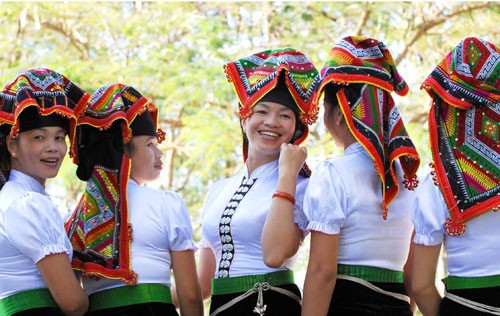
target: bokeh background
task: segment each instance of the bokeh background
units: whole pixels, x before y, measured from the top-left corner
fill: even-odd
[[[420,88],[421,83],[450,50],[466,37],[476,36],[500,46],[500,2],[357,1],[341,2],[312,1],[192,2],[124,2],[66,1],[62,2],[0,2],[0,85],[5,85],[24,69],[39,67],[51,68],[63,74],[91,93],[103,85],[118,82],[133,86],[160,108],[160,125],[167,133],[167,141],[160,146],[164,153],[164,173],[155,186],[180,192],[189,208],[196,239],[200,239],[200,211],[207,188],[216,180],[235,174],[242,168],[241,139],[236,99],[221,66],[227,62],[268,48],[291,47],[304,52],[320,70],[333,44],[342,37],[356,35],[377,38],[388,46],[402,75],[410,85],[410,94],[403,98],[395,97],[407,127],[422,157],[422,174],[431,160],[427,132],[427,114],[430,103],[428,96]],[[76,168],[67,158],[57,178],[48,182],[48,190],[63,214],[71,212],[85,185],[74,176]],[[319,161],[341,153],[327,134],[322,123],[322,111],[306,143],[309,154],[308,163],[313,168]],[[296,279],[302,280],[307,262],[308,239],[300,250]]]

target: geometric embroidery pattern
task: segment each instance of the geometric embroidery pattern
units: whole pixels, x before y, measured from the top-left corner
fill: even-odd
[[[334,45],[321,71],[321,81],[318,91],[317,97],[321,96],[326,86],[331,84],[337,88],[336,97],[349,129],[356,139],[370,155],[382,183],[382,215],[385,220],[388,215],[388,206],[397,195],[399,191],[399,182],[395,167],[395,161],[399,160],[405,177],[404,184],[407,189],[414,189],[418,183],[416,175],[420,162],[419,156],[406,130],[400,113],[391,96],[392,91],[402,96],[407,94],[409,89],[407,84],[399,73],[393,58],[388,48],[381,42],[374,39],[358,36],[350,36],[342,39]]]
[[[219,263],[218,278],[225,278],[230,276],[229,272],[232,261],[234,257],[234,244],[231,232],[231,220],[238,206],[248,192],[255,183],[257,179],[250,179],[246,180],[244,176],[242,182],[228,203],[222,214],[219,225],[219,234],[222,246],[222,255]]]
[[[500,203],[500,144],[499,140],[500,108],[500,49],[489,42],[470,36],[461,41],[437,66],[423,83],[422,88],[426,90],[434,101],[429,114],[429,129],[436,179],[446,202],[450,215],[445,224],[446,232],[452,236],[463,234],[466,228],[466,222],[490,210],[498,210]]]

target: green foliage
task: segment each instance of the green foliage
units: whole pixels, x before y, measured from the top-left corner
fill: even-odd
[[[389,47],[411,89],[409,96],[396,99],[404,116],[409,133],[413,137],[425,164],[431,160],[426,127],[429,98],[418,86],[441,59],[464,37],[477,36],[498,44],[500,39],[496,24],[500,17],[500,4],[493,2],[259,2],[185,2],[138,2],[8,2],[0,4],[0,21],[2,28],[0,35],[0,82],[5,84],[26,68],[49,67],[64,74],[91,93],[102,85],[119,82],[134,86],[160,107],[160,125],[167,133],[167,141],[163,148],[169,171],[160,184],[165,188],[178,190],[186,200],[193,217],[197,218],[207,187],[215,181],[233,174],[242,167],[241,148],[241,134],[237,114],[237,101],[222,69],[223,63],[272,47],[293,47],[307,54],[320,69],[331,47],[338,38],[356,34],[378,38]],[[321,121],[311,128],[311,135],[307,142],[311,168],[326,157],[340,153],[323,127]],[[75,169],[67,159],[61,172],[66,208],[70,210],[83,186],[74,175]]]

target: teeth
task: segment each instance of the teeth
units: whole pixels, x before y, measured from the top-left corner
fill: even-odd
[[[52,162],[57,162],[57,159],[44,159],[44,161],[54,163]]]
[[[259,132],[263,135],[264,135],[272,137],[276,137],[280,136],[276,133],[264,131],[263,132]]]

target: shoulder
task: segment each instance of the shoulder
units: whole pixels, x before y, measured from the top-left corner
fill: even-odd
[[[33,210],[35,211],[41,209],[55,209],[55,207],[51,200],[46,196],[42,194],[35,192],[25,192],[19,194],[13,198],[9,204],[9,208],[13,208],[21,212],[25,212],[29,210]]]
[[[226,188],[233,185],[233,184],[238,186],[240,182],[240,177],[238,176],[233,176],[231,177],[225,178],[218,180],[211,185],[210,185],[208,190],[207,195],[208,196],[212,195],[215,191],[215,193],[219,193]]]

